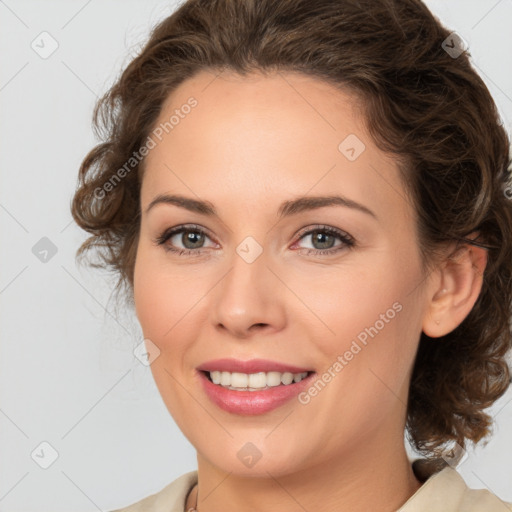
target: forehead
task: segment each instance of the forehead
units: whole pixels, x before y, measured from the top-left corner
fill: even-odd
[[[155,194],[176,191],[197,195],[212,202],[238,199],[242,208],[255,208],[264,197],[268,205],[274,197],[276,204],[295,195],[340,193],[362,203],[371,204],[374,211],[385,210],[393,217],[403,216],[408,207],[399,177],[397,161],[378,150],[368,135],[360,111],[360,100],[354,93],[338,89],[324,81],[297,73],[277,73],[266,76],[256,72],[245,76],[224,72],[216,75],[212,72],[202,71],[182,84],[166,99],[154,128],[161,130],[155,146],[146,157],[142,196],[142,203],[147,205]]]

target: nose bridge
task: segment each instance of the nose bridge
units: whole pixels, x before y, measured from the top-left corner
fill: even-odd
[[[223,294],[227,295],[231,301],[235,300],[232,305],[236,307],[236,300],[240,301],[238,307],[243,308],[246,301],[250,301],[256,299],[256,295],[263,294],[258,298],[258,302],[263,302],[266,295],[265,284],[268,280],[268,276],[264,275],[270,272],[267,267],[268,261],[268,255],[261,244],[253,236],[247,236],[235,248],[235,252],[232,256],[231,261],[231,270],[228,275],[223,287]]]
[[[253,236],[247,236],[236,247],[231,259],[229,271],[220,284],[215,308],[216,314],[215,322],[222,325],[229,330],[236,331],[239,335],[255,324],[274,324],[278,323],[279,310],[276,306],[277,299],[275,278],[267,266],[270,262],[269,254]]]

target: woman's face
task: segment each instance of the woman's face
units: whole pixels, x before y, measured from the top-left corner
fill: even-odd
[[[421,272],[413,208],[399,179],[397,163],[379,151],[371,141],[356,110],[354,97],[318,80],[294,73],[240,76],[202,72],[182,84],[165,103],[154,130],[141,190],[141,227],[134,274],[134,295],[136,310],[150,353],[155,345],[160,352],[150,366],[165,405],[202,460],[225,471],[251,475],[284,474],[334,460],[357,464],[365,455],[403,448],[403,430],[410,373],[426,310],[424,276]],[[211,382],[199,368],[237,372],[230,384],[236,387],[270,385],[265,391],[235,391]],[[164,196],[182,196],[194,204],[205,201],[212,210],[184,207],[171,200],[152,202]],[[216,359],[240,361],[267,360],[259,366],[222,366]],[[300,369],[311,373],[301,382],[288,383]],[[291,203],[301,198],[345,198],[329,201]],[[189,230],[168,235],[170,229],[182,226]],[[214,374],[214,378],[228,378],[231,374]],[[273,372],[266,382],[261,372]]]

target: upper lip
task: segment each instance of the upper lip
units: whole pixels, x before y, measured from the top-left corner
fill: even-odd
[[[236,372],[250,374],[254,373],[274,371],[282,373],[288,372],[293,373],[311,372],[312,370],[283,363],[276,361],[262,359],[240,360],[229,358],[224,358],[222,359],[210,360],[197,367],[198,370],[203,371],[217,371]]]

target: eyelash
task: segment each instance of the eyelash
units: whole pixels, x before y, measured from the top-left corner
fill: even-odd
[[[299,241],[307,236],[316,232],[327,233],[337,237],[344,243],[339,247],[323,250],[315,249],[298,249],[307,251],[307,255],[313,254],[320,255],[331,255],[345,248],[350,249],[355,246],[355,240],[350,235],[330,226],[317,225],[304,232],[300,233]],[[185,232],[194,232],[208,236],[208,232],[196,225],[183,225],[166,230],[152,242],[159,246],[162,245],[165,251],[175,253],[180,256],[192,255],[199,256],[204,251],[201,249],[177,249],[165,244],[174,235]]]

